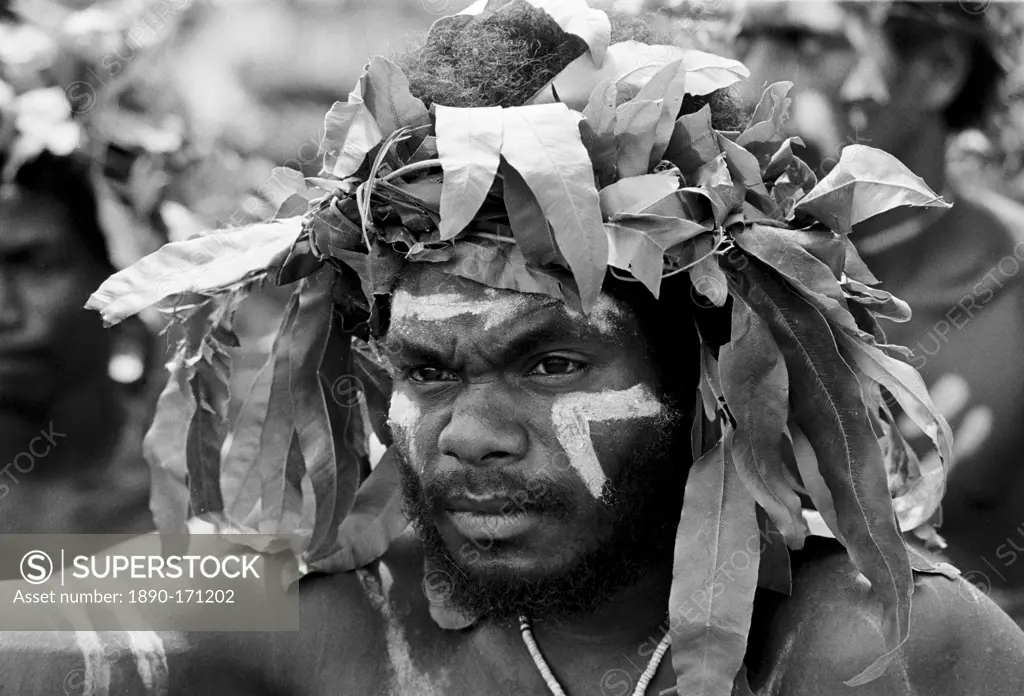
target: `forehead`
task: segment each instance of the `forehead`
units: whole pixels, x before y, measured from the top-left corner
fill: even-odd
[[[557,328],[563,336],[574,333],[620,339],[635,332],[637,328],[632,309],[603,292],[595,309],[587,316],[566,306],[561,300],[546,295],[491,288],[475,282],[445,273],[428,264],[413,264],[392,295],[388,338],[399,338],[410,333],[428,337],[435,333],[438,338],[451,334],[456,327],[466,338],[476,331],[492,337],[507,336],[531,329]]]
[[[27,191],[20,187],[7,185],[0,187],[0,249],[17,248],[30,244],[64,243],[73,240],[74,236],[70,219],[64,205],[55,197]]]

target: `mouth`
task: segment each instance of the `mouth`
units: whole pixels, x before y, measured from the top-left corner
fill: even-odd
[[[450,501],[445,512],[446,517],[461,534],[472,539],[490,539],[494,540],[507,539],[523,534],[537,522],[539,515],[524,508],[510,497],[502,496],[461,496]]]

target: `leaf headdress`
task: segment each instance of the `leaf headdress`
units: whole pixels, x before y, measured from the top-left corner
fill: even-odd
[[[820,182],[791,149],[798,140],[781,135],[790,83],[770,85],[742,132],[713,129],[710,107],[678,116],[685,95],[708,95],[749,75],[740,63],[708,53],[628,41],[610,45],[608,16],[578,1],[529,0],[589,47],[524,106],[483,108],[424,107],[398,66],[381,56],[372,59],[346,102],[335,103],[326,117],[321,177],[308,179],[283,169],[274,175],[295,190],[272,223],[211,232],[168,246],[109,279],[88,302],[111,324],[159,302],[185,327],[146,447],[154,474],[153,509],[161,529],[181,531],[190,514],[261,532],[306,531],[305,565],[332,573],[374,562],[405,527],[396,462],[389,452],[367,477],[367,424],[390,445],[384,422],[391,384],[372,347],[386,304],[405,263],[427,263],[491,287],[551,295],[585,312],[593,307],[607,274],[641,283],[656,297],[665,278],[686,273],[695,303],[719,315],[730,330],[724,341],[701,335],[700,384],[692,437],[694,462],[686,487],[670,604],[673,658],[681,692],[728,694],[742,665],[756,586],[789,592],[788,548],[801,548],[807,533],[800,498],[810,501],[882,601],[887,652],[849,683],[862,683],[882,673],[908,634],[913,572],[902,533],[925,525],[941,497],[942,470],[924,470],[894,424],[896,403],[933,439],[944,463],[950,456],[950,432],[902,348],[886,344],[876,319],[907,320],[908,306],[880,289],[847,237],[857,222],[895,207],[947,205],[895,159],[869,147],[849,146],[834,170]],[[230,435],[225,421],[232,311],[254,285],[269,280],[295,286],[271,352]],[[475,23],[521,3],[482,2],[440,22]],[[729,583],[718,577],[729,554],[757,539],[755,561],[730,569]]]

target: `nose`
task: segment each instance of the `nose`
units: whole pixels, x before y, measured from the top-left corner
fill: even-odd
[[[0,330],[9,330],[17,327],[22,323],[24,312],[20,295],[11,272],[0,266]]]
[[[526,455],[528,447],[528,437],[526,429],[516,417],[514,406],[506,395],[500,394],[500,386],[494,383],[471,385],[457,397],[450,420],[440,434],[438,444],[441,454],[455,458],[462,464],[476,467],[510,465],[522,460]]]

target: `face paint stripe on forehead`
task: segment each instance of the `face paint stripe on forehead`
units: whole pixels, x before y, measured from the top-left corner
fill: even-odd
[[[654,416],[662,412],[663,407],[646,385],[638,384],[628,389],[619,391],[581,392],[562,395],[556,399],[552,409],[552,420],[558,440],[568,456],[570,464],[579,474],[593,497],[599,498],[606,478],[591,440],[590,425],[591,421],[615,421]]]
[[[467,299],[455,293],[438,293],[422,295],[415,295],[400,289],[394,295],[391,307],[391,322],[396,323],[411,319],[432,322],[441,321],[464,315],[484,316],[485,322],[484,328],[489,329],[515,318],[528,305],[527,294],[507,294],[501,295],[492,289],[485,290],[485,299]]]

